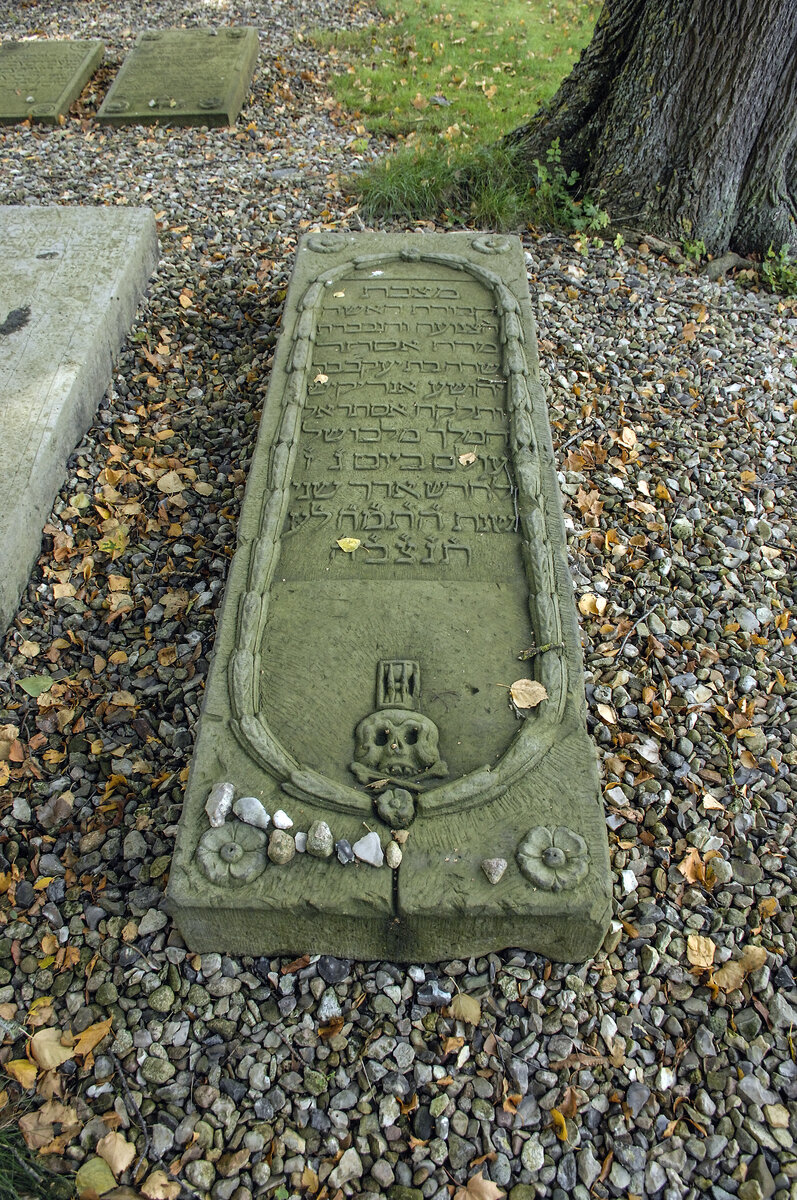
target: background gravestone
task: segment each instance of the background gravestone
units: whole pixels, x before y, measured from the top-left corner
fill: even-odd
[[[176,125],[199,125],[218,126],[234,124],[244,100],[258,53],[258,33],[254,28],[236,27],[216,29],[199,28],[143,32],[126,58],[98,113],[98,120],[110,125],[168,123]]]
[[[0,506],[4,518],[0,541],[0,630],[7,628],[39,552],[42,528],[65,475],[66,459],[84,434],[111,379],[111,363],[132,321],[140,297],[157,262],[157,239],[154,217],[148,209],[38,207],[1,207],[0,212],[0,244],[3,248],[3,266],[0,278]]]
[[[480,235],[317,235],[305,239],[299,250],[231,568],[169,886],[173,912],[190,948],[252,954],[321,951],[349,957],[422,960],[464,956],[521,945],[569,961],[595,952],[605,933],[611,906],[607,839],[594,748],[586,733],[580,645],[523,256],[518,239]],[[304,853],[293,853],[289,824],[308,839]]]
[[[101,61],[104,50],[103,42],[97,39],[67,41],[43,40],[4,42],[0,47],[0,124],[12,124],[31,118],[36,121],[54,123],[67,111]]]

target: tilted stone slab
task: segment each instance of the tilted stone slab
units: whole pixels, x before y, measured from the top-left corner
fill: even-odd
[[[67,458],[89,427],[98,403],[110,383],[112,360],[132,322],[139,299],[157,262],[157,240],[154,217],[148,209],[38,207],[1,207],[0,212],[0,244],[4,248],[0,281],[0,510],[4,515],[0,544],[0,630],[9,624],[39,552],[42,529],[64,477]]]
[[[42,39],[16,42],[4,42],[0,47],[0,124],[13,124],[29,119],[54,124],[69,108],[101,61],[104,51],[103,41],[96,39],[65,41]]]
[[[171,909],[190,948],[253,954],[327,952],[348,957],[430,961],[520,945],[562,960],[580,960],[598,949],[609,920],[611,896],[607,839],[593,744],[587,736],[579,637],[522,251],[518,239],[470,234],[364,235],[313,234],[300,244],[241,519],[169,883]],[[313,846],[324,821],[348,863],[304,852],[278,864],[268,859],[264,811],[283,810]],[[534,707],[513,707],[508,687],[521,679],[517,702],[544,698]],[[291,853],[281,832],[272,850],[280,859]]]
[[[258,37],[255,28],[232,27],[219,29],[195,28],[144,32],[139,36],[133,49],[127,56],[98,113],[99,121],[113,125],[138,124],[159,124],[225,126],[234,124],[245,98],[258,53]]]

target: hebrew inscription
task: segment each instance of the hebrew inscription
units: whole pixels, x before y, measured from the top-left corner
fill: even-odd
[[[499,325],[491,298],[479,281],[435,268],[400,262],[389,270],[366,271],[323,291],[317,325],[281,569],[288,579],[331,568],[335,576],[393,579],[422,578],[439,573],[448,579],[487,579],[514,570],[517,549],[512,536],[518,529],[518,516],[509,445]],[[329,551],[343,536],[361,541],[348,559]]]
[[[610,911],[606,839],[594,754],[586,733],[577,629],[523,262],[517,240],[489,235],[324,235],[307,237],[300,249],[247,492],[170,885],[172,903],[189,946],[262,952],[312,947],[332,953],[424,959],[525,944],[563,958],[579,958],[598,945]],[[510,702],[509,685],[526,674],[539,685],[540,705],[522,715]],[[263,850],[270,813],[276,827]],[[236,897],[224,894],[232,874]]]

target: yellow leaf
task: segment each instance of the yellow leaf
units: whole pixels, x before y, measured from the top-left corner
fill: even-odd
[[[307,1165],[303,1170],[301,1179],[302,1187],[313,1194],[319,1190],[319,1179],[317,1174],[311,1166]]]
[[[109,1166],[102,1158],[92,1157],[82,1164],[77,1173],[74,1182],[79,1197],[83,1200],[92,1200],[96,1196],[102,1196],[116,1187],[116,1181]]]
[[[53,1027],[49,1027],[39,1031],[30,1038],[29,1049],[32,1057],[43,1070],[50,1070],[56,1068],[74,1057],[75,1051],[73,1046],[68,1046],[63,1043],[61,1030]]]
[[[634,429],[630,426],[625,426],[622,431],[621,438],[622,443],[628,448],[632,447],[637,443],[637,438]]]
[[[466,452],[458,456],[459,463],[464,466],[469,466],[474,464],[477,460],[476,454],[472,452]]]
[[[96,1048],[96,1047],[111,1030],[113,1018],[109,1016],[106,1020],[93,1024],[77,1036],[73,1049],[75,1056],[85,1056]]]
[[[687,940],[687,958],[692,965],[705,969],[709,968],[713,964],[716,946],[712,939],[701,935],[691,934]]]
[[[519,679],[510,686],[510,695],[515,706],[520,709],[528,709],[536,707],[544,700],[548,698],[548,693],[544,686],[536,680],[526,679]]]
[[[353,553],[361,544],[361,540],[353,537],[343,537],[345,538],[338,539],[336,543],[345,554]]]
[[[587,593],[580,598],[578,604],[579,609],[582,615],[592,615],[603,616],[608,606],[608,600],[604,597],[600,597]]]
[[[129,1142],[118,1132],[112,1131],[98,1141],[96,1148],[97,1154],[107,1162],[116,1178],[129,1167],[136,1155],[135,1146]]]
[[[53,1013],[52,1004],[54,998],[51,996],[42,996],[33,1001],[28,1011],[25,1022],[35,1028],[45,1023],[51,1018]]]
[[[35,1086],[37,1074],[37,1068],[35,1064],[26,1059],[19,1059],[15,1060],[11,1060],[5,1064],[5,1071],[17,1082],[26,1089],[30,1089]]]
[[[128,577],[115,574],[108,574],[108,584],[111,591],[120,592],[118,591],[126,592],[130,590],[130,580]]]
[[[179,296],[179,302],[181,306],[186,309],[192,305],[192,298],[184,292]]]
[[[170,1180],[164,1171],[159,1169],[150,1174],[140,1187],[142,1194],[149,1200],[177,1200],[181,1191],[181,1184],[175,1180]]]
[[[326,384],[328,381],[328,375],[322,373],[318,373],[314,379],[313,383]]]
[[[598,713],[602,720],[607,724],[616,724],[616,715],[612,706],[604,703],[599,703],[597,706]]]
[[[552,1108],[551,1113],[554,1128],[557,1138],[562,1141],[568,1141],[567,1123],[564,1116],[557,1108]]]
[[[449,1011],[454,1018],[477,1026],[481,1018],[481,1007],[479,1001],[466,993],[459,993],[453,998],[449,1007]]]
[[[417,93],[411,102],[412,106],[417,110],[421,111],[428,107],[429,102],[421,93]]]

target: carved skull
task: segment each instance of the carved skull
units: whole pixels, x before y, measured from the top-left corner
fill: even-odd
[[[439,757],[438,730],[433,721],[419,713],[402,709],[383,709],[364,718],[357,727],[355,735],[355,759],[350,768],[362,783],[381,777],[400,778],[412,778],[420,775],[442,777],[448,774],[447,766]]]

